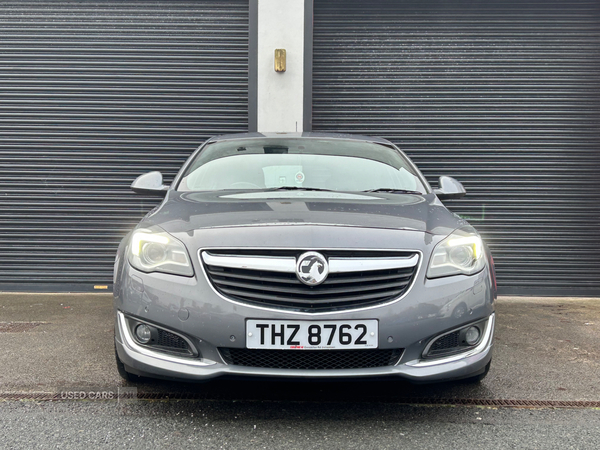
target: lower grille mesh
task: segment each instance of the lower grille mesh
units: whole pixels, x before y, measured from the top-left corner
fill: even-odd
[[[220,348],[219,350],[224,361],[230,365],[264,368],[307,370],[325,370],[371,368],[395,365],[399,361],[404,349],[368,350],[266,350],[229,348]]]
[[[431,353],[437,351],[442,350],[446,350],[456,348],[460,346],[459,337],[460,331],[455,331],[444,336],[436,340],[431,347],[430,351]]]
[[[189,350],[188,344],[184,339],[177,335],[158,328],[158,340],[157,345],[171,348],[176,349],[185,350]]]

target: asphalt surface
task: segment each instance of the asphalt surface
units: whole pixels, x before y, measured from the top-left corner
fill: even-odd
[[[477,386],[458,382],[417,386],[398,381],[328,382],[302,382],[223,380],[194,384],[150,380],[135,384],[125,383],[118,375],[114,363],[112,301],[110,295],[42,295],[0,294],[0,448],[80,448],[84,445],[108,448],[264,448],[301,449],[324,448],[344,449],[429,448],[557,448],[600,449],[600,409],[500,408],[455,406],[461,400],[510,399],[600,402],[600,299],[500,298],[497,305],[497,324],[493,366],[487,378]],[[139,393],[162,396],[163,400],[82,400],[35,401],[35,393],[58,392],[76,387],[113,388],[136,387]],[[433,406],[409,404],[412,399],[444,399],[445,406]],[[198,400],[164,400],[165,396],[193,397]],[[21,325],[34,322],[35,326]]]
[[[479,385],[472,386],[459,383],[417,386],[397,381],[370,382],[306,383],[218,380],[200,384],[148,381],[135,385],[143,392],[189,392],[206,399],[271,400],[345,400],[351,391],[359,401],[381,400],[388,401],[414,397],[553,400],[581,400],[600,401],[600,299],[585,299],[500,298],[497,305],[497,323],[493,364],[488,377]],[[0,392],[51,392],[69,386],[126,386],[117,373],[114,361],[112,303],[111,295],[35,295],[1,294],[0,299],[0,322],[42,322],[37,326],[25,332],[0,332]]]
[[[129,405],[122,405],[115,402],[69,402],[47,403],[16,402],[0,403],[0,448],[8,449],[60,448],[65,449],[95,448],[162,449],[350,449],[522,449],[600,449],[600,410],[552,410],[494,409],[458,407],[417,407],[384,403],[267,402],[193,401],[139,402]]]

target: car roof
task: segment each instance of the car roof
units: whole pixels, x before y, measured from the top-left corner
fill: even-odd
[[[207,142],[217,142],[229,140],[249,139],[272,138],[314,138],[336,139],[345,140],[349,140],[363,142],[377,143],[389,146],[390,145],[394,145],[389,141],[379,137],[373,137],[361,135],[336,133],[308,132],[272,133],[266,133],[251,132],[245,133],[229,134],[211,137]]]

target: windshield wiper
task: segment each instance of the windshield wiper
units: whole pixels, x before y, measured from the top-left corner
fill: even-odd
[[[376,189],[371,189],[363,191],[361,192],[385,192],[397,194],[414,194],[423,195],[423,193],[419,191],[407,190],[402,189],[386,188],[374,188]]]
[[[294,190],[311,191],[315,191],[336,192],[332,190],[321,188],[308,187],[292,186],[281,186],[279,187],[266,189],[266,191],[270,191],[289,190]]]

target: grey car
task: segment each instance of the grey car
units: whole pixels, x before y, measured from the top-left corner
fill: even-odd
[[[134,191],[164,196],[164,202],[149,212],[119,246],[114,273],[115,344],[118,372],[129,381],[141,376],[196,381],[222,376],[313,378],[397,377],[414,382],[430,382],[455,379],[482,380],[491,365],[495,315],[496,285],[492,255],[474,228],[444,207],[440,199],[461,197],[466,193],[459,181],[441,176],[439,189],[434,190],[407,156],[388,140],[360,136],[311,133],[247,134],[219,136],[204,142],[185,163],[170,186],[165,186],[159,171],[142,175],[131,184]]]

